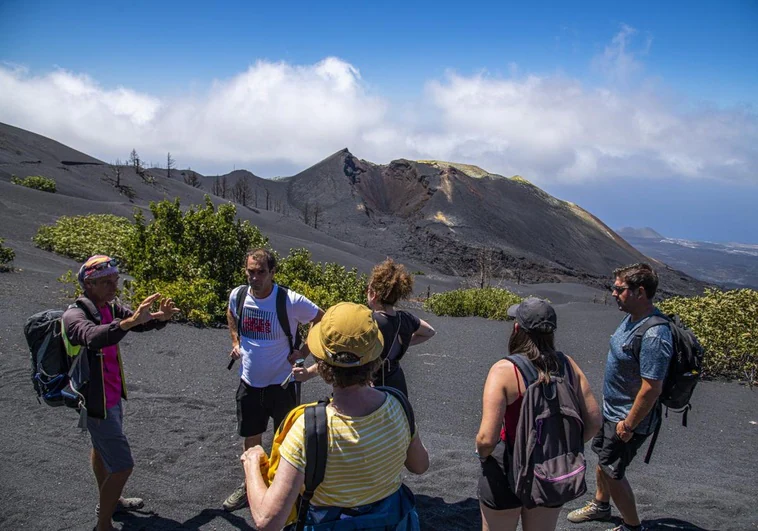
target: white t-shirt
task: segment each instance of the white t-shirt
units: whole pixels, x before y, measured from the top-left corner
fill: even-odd
[[[234,289],[230,295],[229,306],[232,315],[238,320],[236,305],[236,296],[239,289],[245,289],[246,295],[241,326],[239,331],[241,356],[240,377],[249,385],[255,387],[265,387],[269,385],[280,384],[292,370],[292,366],[288,361],[289,347],[287,338],[279,323],[276,312],[276,297],[279,287],[275,283],[271,293],[267,298],[259,299],[253,296],[247,286]],[[298,322],[304,324],[313,320],[317,315],[319,308],[307,298],[291,290],[287,290],[287,312],[291,333],[295,335]]]

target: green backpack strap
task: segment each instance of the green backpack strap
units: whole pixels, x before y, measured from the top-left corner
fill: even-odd
[[[300,498],[298,509],[298,517],[295,530],[300,531],[304,529],[310,503],[316,489],[324,479],[328,449],[328,439],[327,434],[328,428],[326,410],[329,399],[325,399],[312,406],[307,406],[304,411],[306,464],[305,473],[305,489]]]

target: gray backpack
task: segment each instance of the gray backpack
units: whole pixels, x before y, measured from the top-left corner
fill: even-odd
[[[507,447],[508,478],[512,490],[527,509],[539,506],[558,507],[586,493],[585,473],[586,465],[584,454],[584,428],[579,401],[576,377],[567,358],[558,351],[558,357],[561,362],[560,374],[551,374],[549,385],[539,380],[537,371],[528,358],[522,355],[512,355],[505,358],[517,366],[523,376],[526,387],[523,397],[514,448]]]

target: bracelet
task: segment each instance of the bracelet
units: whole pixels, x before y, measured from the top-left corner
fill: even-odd
[[[625,433],[632,433],[635,431],[627,425],[625,418],[623,421],[622,419],[622,428]]]

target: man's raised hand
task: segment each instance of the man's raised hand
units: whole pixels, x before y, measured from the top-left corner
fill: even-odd
[[[173,300],[170,298],[164,298],[160,300],[159,311],[151,314],[152,318],[161,321],[167,321],[177,314],[181,312],[181,310],[175,306]]]

